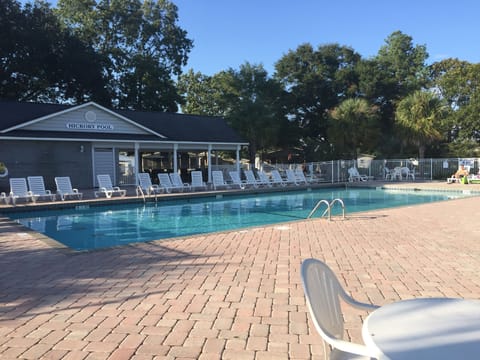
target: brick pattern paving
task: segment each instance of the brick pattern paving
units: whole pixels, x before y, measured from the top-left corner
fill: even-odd
[[[302,259],[316,257],[324,260],[331,266],[347,290],[358,300],[382,304],[413,297],[446,296],[480,298],[480,225],[480,206],[479,197],[349,215],[346,220],[315,219],[259,228],[141,244],[88,253],[70,254],[49,247],[39,235],[0,218],[0,359],[9,359],[119,360],[126,359],[323,359],[323,346],[309,319],[300,282],[299,270]],[[361,323],[366,314],[345,307],[346,334],[351,341],[361,342]]]

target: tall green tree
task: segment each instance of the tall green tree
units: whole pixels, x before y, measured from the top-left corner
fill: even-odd
[[[367,100],[360,98],[351,98],[345,100],[331,112],[331,125],[329,128],[329,140],[337,147],[337,152],[344,156],[357,159],[359,152],[370,153],[375,152],[380,134],[378,123],[377,107],[369,104]]]
[[[477,156],[479,152],[480,136],[480,118],[478,115],[480,112],[480,64],[473,64],[455,59],[446,59],[431,65],[431,70],[433,85],[447,103],[449,111],[446,121],[450,155],[461,156]]]
[[[275,80],[269,77],[267,72],[262,65],[253,65],[248,62],[240,66],[239,70],[230,69],[214,75],[215,87],[221,90],[218,102],[225,111],[225,116],[230,125],[250,142],[249,151],[249,161],[254,164],[256,155],[261,155],[267,150],[277,146],[288,126],[288,122],[282,112],[281,103],[283,92],[280,84]]]
[[[403,136],[404,141],[415,145],[418,149],[419,158],[424,158],[426,147],[431,144],[444,138],[442,130],[442,120],[444,119],[446,108],[440,98],[430,91],[416,91],[399,102],[396,112],[396,119],[398,128]]]
[[[286,100],[286,106],[290,120],[296,123],[302,132],[298,145],[303,147],[310,160],[324,156],[329,157],[330,145],[327,138],[328,120],[328,110],[333,108],[346,98],[356,95],[358,90],[358,80],[355,68],[361,56],[348,47],[332,44],[320,46],[316,50],[309,44],[302,44],[294,51],[290,51],[277,62],[275,66],[276,71],[275,78],[279,80],[287,91],[289,96]]]
[[[177,91],[174,79],[182,73],[182,67],[186,64],[193,42],[187,38],[187,33],[178,26],[178,8],[168,0],[98,0],[58,0],[57,13],[67,28],[70,29],[86,43],[92,45],[103,60],[103,72],[114,107],[141,110],[155,110],[176,111],[181,98]]]
[[[26,4],[23,9],[17,1],[1,0],[0,6],[0,62],[2,70],[0,74],[0,98],[24,101],[53,102],[71,102],[76,103],[92,100],[104,104],[108,104],[108,95],[104,89],[100,60],[93,49],[87,46],[61,26],[48,3],[41,1]]]
[[[425,45],[415,45],[411,37],[399,31],[395,31],[386,38],[385,43],[374,57],[360,61],[356,69],[359,79],[359,92],[364,97],[379,108],[380,121],[379,123],[384,141],[379,150],[385,154],[396,154],[399,150],[401,145],[395,133],[395,112],[398,102],[408,95],[427,86],[429,78],[428,67],[426,63],[428,56]]]
[[[196,114],[214,116],[225,116],[225,112],[222,106],[220,106],[221,100],[221,89],[217,86],[218,82],[214,77],[205,75],[199,72],[195,72],[191,69],[186,73],[181,75],[178,80],[177,87],[180,93],[183,97],[182,102],[182,112],[190,114]]]

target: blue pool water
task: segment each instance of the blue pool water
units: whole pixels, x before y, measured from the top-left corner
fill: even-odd
[[[297,191],[238,196],[213,197],[167,201],[143,204],[108,204],[100,206],[80,207],[73,209],[49,210],[11,213],[6,215],[24,225],[40,232],[74,250],[91,250],[133,243],[227,230],[305,219],[318,201],[324,199],[330,202],[334,199],[342,199],[348,213],[438,201],[467,196],[459,193],[448,193],[413,191],[404,192],[388,190],[336,188],[297,192]],[[337,204],[332,208],[332,214],[341,214],[341,206]],[[327,206],[322,206],[313,217],[319,217],[325,210]]]

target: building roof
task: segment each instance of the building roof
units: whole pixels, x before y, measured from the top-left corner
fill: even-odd
[[[107,110],[111,113],[127,119],[151,131],[150,135],[140,134],[119,134],[99,133],[91,134],[87,132],[79,133],[64,131],[50,131],[28,130],[22,129],[22,125],[42,118],[78,108],[83,105],[74,105],[52,104],[21,102],[0,101],[0,135],[4,137],[27,138],[31,137],[73,139],[84,138],[100,140],[124,140],[137,141],[176,142],[219,143],[247,144],[226,122],[223,118],[217,117],[169,113],[106,109],[94,103],[90,103],[99,108]]]

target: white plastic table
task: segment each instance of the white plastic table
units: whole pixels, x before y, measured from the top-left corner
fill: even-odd
[[[450,298],[421,298],[395,302],[381,307],[372,312],[366,319],[363,325],[362,334],[365,345],[378,354],[376,358],[393,360],[420,359],[424,360],[433,359],[437,360],[448,359],[480,359],[480,301]]]

